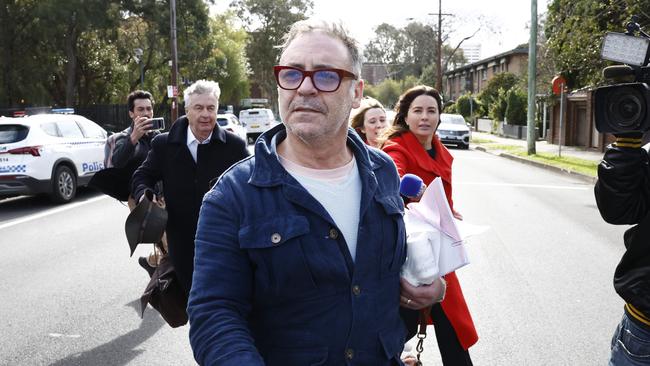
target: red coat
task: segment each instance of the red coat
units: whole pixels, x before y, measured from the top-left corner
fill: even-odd
[[[428,185],[437,177],[441,177],[447,198],[450,206],[453,210],[451,170],[453,158],[446,148],[434,134],[432,145],[436,152],[433,160],[412,132],[406,132],[399,136],[392,138],[385,143],[383,150],[392,158],[396,165],[400,176],[409,173],[417,175]],[[447,283],[446,295],[441,304],[444,312],[454,328],[462,346],[467,349],[478,341],[478,336],[471,316],[463,295],[457,276],[452,272],[445,276]]]

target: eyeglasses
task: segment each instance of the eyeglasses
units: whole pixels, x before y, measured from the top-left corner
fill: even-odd
[[[335,92],[339,87],[343,78],[348,77],[356,80],[359,78],[354,74],[346,70],[331,68],[327,68],[308,71],[299,68],[288,66],[274,66],[274,72],[278,86],[283,89],[288,90],[295,90],[299,88],[306,77],[310,77],[313,85],[318,90],[322,92]]]

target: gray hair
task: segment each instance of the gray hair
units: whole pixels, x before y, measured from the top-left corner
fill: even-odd
[[[209,94],[215,97],[218,102],[220,95],[220,88],[218,83],[210,80],[203,80],[203,79],[195,82],[186,89],[184,91],[184,102],[185,106],[190,106],[191,102],[192,96],[197,95]]]
[[[278,46],[283,54],[292,41],[302,34],[317,32],[322,32],[333,37],[343,42],[349,53],[352,63],[353,72],[361,79],[362,58],[362,54],[359,43],[344,25],[341,21],[332,21],[315,18],[310,18],[294,23],[291,27],[288,33],[283,36],[283,44]]]

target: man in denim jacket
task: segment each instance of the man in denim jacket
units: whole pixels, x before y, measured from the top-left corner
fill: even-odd
[[[200,365],[399,365],[405,330],[399,315],[400,293],[400,268],[405,258],[405,236],[403,220],[403,203],[398,194],[399,180],[395,166],[387,155],[366,145],[347,124],[350,109],[359,106],[364,83],[360,80],[361,60],[357,44],[340,25],[321,21],[307,20],[294,24],[285,39],[279,65],[274,68],[278,85],[280,113],[284,123],[264,133],[256,143],[254,157],[241,161],[226,172],[204,199],[197,230],[194,277],[188,306],[190,321],[190,339],[195,358]]]

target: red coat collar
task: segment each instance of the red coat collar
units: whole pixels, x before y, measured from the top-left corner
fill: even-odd
[[[410,155],[414,157],[417,164],[423,170],[431,172],[440,177],[449,184],[451,184],[451,169],[453,160],[453,156],[449,152],[445,146],[441,143],[436,134],[432,139],[432,146],[435,151],[435,159],[432,158],[420,143],[416,136],[412,132],[408,131],[392,139],[396,143],[406,148]]]

